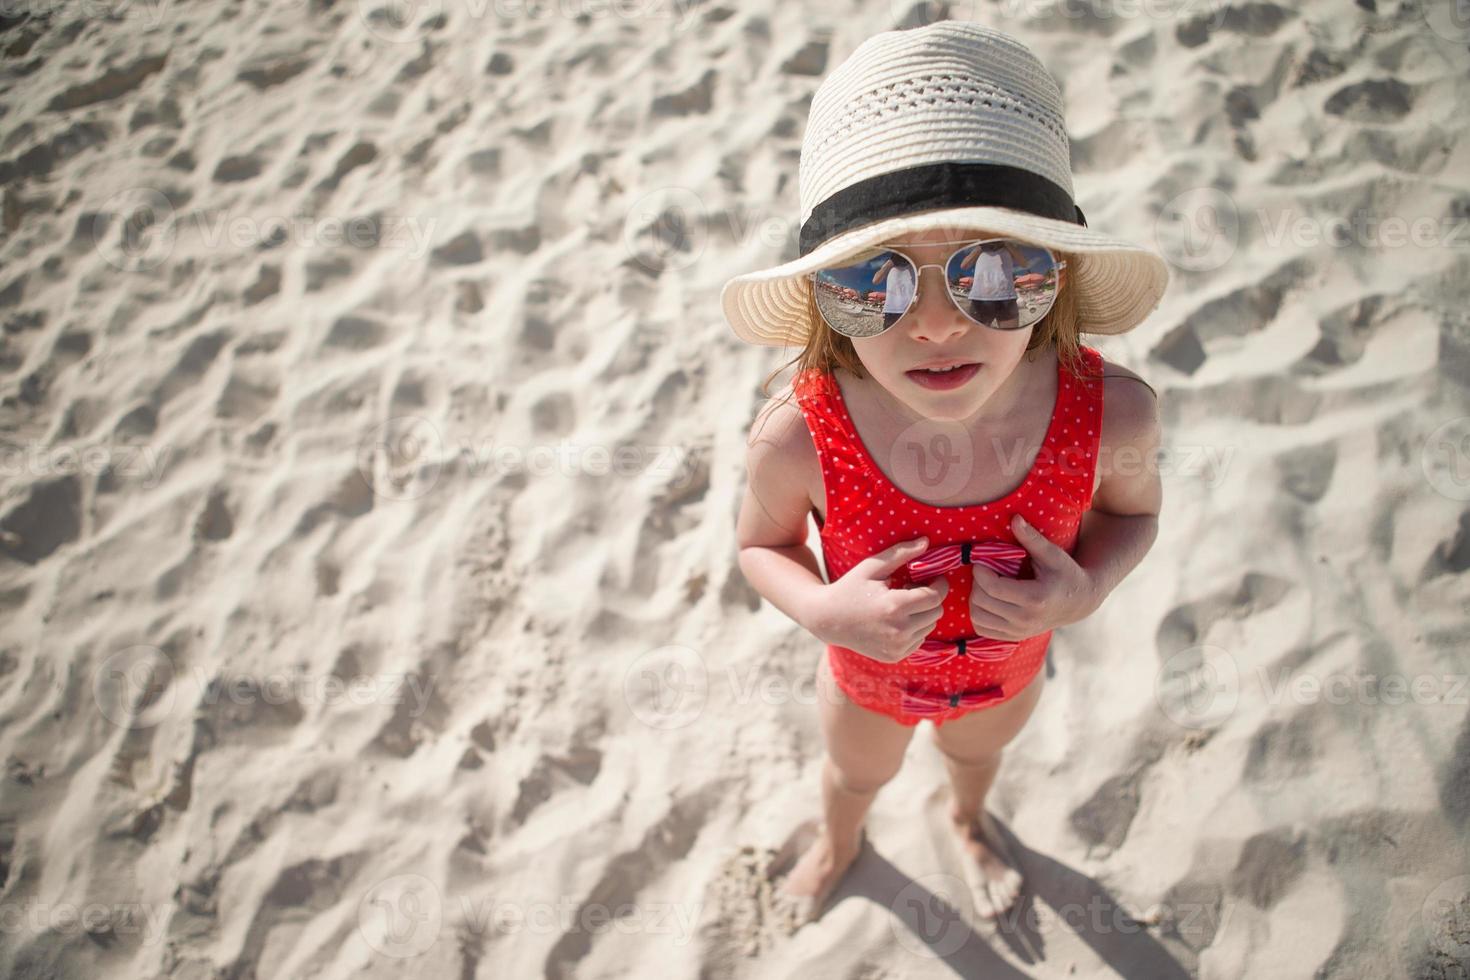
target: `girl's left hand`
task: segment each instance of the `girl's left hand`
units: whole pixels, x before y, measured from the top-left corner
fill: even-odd
[[[1100,606],[1102,599],[1090,575],[1067,553],[1017,514],[1011,521],[1019,544],[1028,552],[1035,575],[1034,579],[1016,579],[1001,575],[982,565],[972,566],[973,584],[969,602],[971,619],[976,633],[1008,641],[1018,641],[1083,619]]]

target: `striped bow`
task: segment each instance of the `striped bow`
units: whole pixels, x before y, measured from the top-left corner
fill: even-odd
[[[973,708],[1003,699],[1003,688],[998,685],[991,685],[980,689],[948,695],[931,695],[915,692],[904,692],[901,705],[903,711],[912,715],[931,716],[940,714],[954,708]]]
[[[1022,547],[999,540],[984,540],[955,543],[931,549],[906,564],[910,580],[920,582],[964,565],[983,565],[1002,575],[1015,576],[1028,553]]]
[[[939,667],[957,657],[963,657],[978,661],[999,661],[1008,658],[1019,644],[1014,641],[1007,641],[985,636],[973,636],[947,640],[925,639],[920,647],[901,661],[904,665],[924,668]]]
[[[909,579],[915,582],[924,581],[964,565],[984,565],[999,574],[1015,577],[1028,553],[1024,549],[1014,544],[994,539],[988,540],[961,542],[931,549],[904,565]],[[903,660],[903,664],[923,668],[939,667],[960,656],[979,661],[997,661],[1009,658],[1019,643],[979,635],[948,640],[926,639],[917,650]]]

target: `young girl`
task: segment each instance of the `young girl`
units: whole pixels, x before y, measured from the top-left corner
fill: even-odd
[[[1040,698],[1051,631],[1088,616],[1142,558],[1155,537],[1161,492],[1153,457],[1159,438],[1155,394],[1140,378],[1078,342],[1080,333],[1117,334],[1134,327],[1156,306],[1169,278],[1161,257],[1088,228],[1073,196],[1059,88],[1029,50],[1009,35],[960,21],[870,37],[822,83],[813,100],[800,163],[800,258],[726,283],[721,305],[737,336],[754,344],[800,347],[791,388],[758,413],[748,445],[748,485],[738,522],[741,570],[760,593],[827,646],[817,666],[824,746],[821,829],[781,886],[810,919],[860,851],[864,818],[878,790],[896,774],[918,721],[930,720],[954,790],[950,816],[965,850],[979,915],[998,916],[1017,899],[1021,873],[984,804],[1006,744],[1018,734]],[[979,256],[1006,256],[984,267],[987,293],[977,316],[969,282]],[[871,293],[896,270],[915,287],[879,305]],[[806,544],[809,512],[820,529],[822,566]],[[995,301],[995,268],[1012,278]]]

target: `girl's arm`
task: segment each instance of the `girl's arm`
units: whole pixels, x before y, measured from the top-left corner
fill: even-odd
[[[1084,514],[1073,559],[1088,572],[1100,603],[1144,557],[1156,538],[1162,499],[1162,488],[1156,457],[1161,437],[1156,395],[1135,373],[1111,364],[1105,381],[1104,416],[1098,463],[1100,478],[1090,510]]]
[[[1095,611],[1125,576],[1141,561],[1156,537],[1162,490],[1154,455],[1160,439],[1156,399],[1151,389],[1127,369],[1107,364],[1112,372],[1105,381],[1104,413],[1097,465],[1098,483],[1090,510],[1084,513],[1071,555],[1015,514],[1011,523],[1018,542],[1033,558],[1034,580],[1014,580],[979,566],[974,567],[970,607],[972,623],[980,634],[1008,640],[1017,640],[1081,620]]]
[[[884,262],[875,273],[870,282],[876,284],[885,279],[888,273],[893,268],[893,263],[891,259]]]
[[[768,404],[753,422],[747,444],[747,483],[736,525],[740,569],[754,589],[799,625],[816,634],[812,620],[816,594],[825,586],[817,557],[807,545],[807,516],[812,508],[806,474],[817,470],[816,453],[798,406],[788,401]]]

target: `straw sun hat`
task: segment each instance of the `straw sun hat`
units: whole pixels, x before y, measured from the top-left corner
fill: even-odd
[[[755,345],[804,346],[809,326],[810,273],[887,241],[905,241],[926,230],[946,226],[972,228],[1073,253],[1065,274],[1077,300],[1081,330],[1094,334],[1119,334],[1136,326],[1158,305],[1169,280],[1164,258],[1142,247],[1089,229],[1074,197],[1060,88],[1038,59],[1013,36],[969,22],[942,21],[923,28],[883,32],[868,38],[822,82],[814,95],[800,153],[799,175],[801,216],[798,259],[734,277],[721,290],[722,309],[738,338]]]

